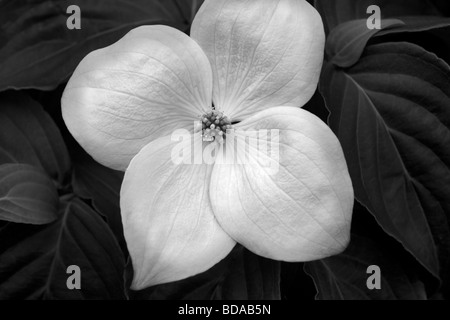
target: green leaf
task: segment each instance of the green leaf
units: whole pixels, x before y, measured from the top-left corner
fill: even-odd
[[[67,204],[61,218],[53,224],[26,232],[23,238],[8,244],[22,229],[20,225],[10,224],[3,228],[0,233],[0,299],[125,299],[123,281],[124,259],[120,249],[107,225],[92,209],[82,202],[76,199]],[[67,280],[72,273],[67,273],[67,268],[73,264],[80,268],[81,290],[69,290],[67,286]]]
[[[72,183],[74,191],[79,197],[92,200],[94,208],[103,214],[116,237],[123,251],[127,252],[126,242],[124,236],[120,210],[120,191],[124,173],[107,168],[98,163],[94,160],[83,150],[78,146],[73,153],[73,158],[74,166],[73,170]]]
[[[374,241],[364,237],[352,235],[351,243],[345,252],[337,256],[305,264],[305,271],[313,278],[316,285],[317,293],[316,299],[323,300],[425,300],[427,296],[425,290],[423,283],[414,276],[406,273],[404,269],[399,263],[396,256],[384,247],[380,246]],[[373,275],[373,271],[367,272],[369,266],[376,266],[380,268],[380,289],[374,289],[370,290],[367,285],[368,278]]]
[[[117,41],[129,31],[137,26],[155,24],[164,24],[176,27],[184,31],[190,27],[187,23],[192,17],[184,17],[176,0],[126,0],[104,1],[77,0],[73,1],[61,0],[18,0],[0,2],[0,20],[2,24],[0,31],[0,90],[32,88],[44,90],[52,90],[59,84],[66,81],[83,57],[93,50],[107,46]],[[81,29],[68,30],[66,23],[70,15],[65,12],[70,5],[78,5],[81,11]],[[194,0],[184,1],[191,5],[198,2]]]
[[[241,246],[237,245],[227,258],[226,258],[209,270],[203,273],[185,280],[157,286],[140,291],[131,293],[132,298],[136,299],[157,300],[167,299],[186,300],[275,300],[280,299],[280,263],[257,256]]]
[[[384,230],[403,244],[430,273],[447,281],[450,253],[449,247],[450,177],[450,94],[450,68],[444,61],[418,46],[405,43],[384,43],[369,46],[357,64],[348,69],[341,69],[329,64],[324,68],[320,88],[330,112],[329,124],[340,140],[347,160],[357,199],[370,210]]]
[[[57,182],[59,186],[63,185],[70,170],[70,159],[64,142],[58,129],[50,117],[42,108],[38,103],[34,101],[24,94],[20,93],[12,93],[8,92],[0,95],[0,164],[13,163],[18,163],[27,164],[44,169],[51,178]]]
[[[340,24],[352,20],[363,19],[367,19],[372,15],[367,13],[367,8],[372,5],[376,5],[380,7],[382,19],[392,18],[396,18],[404,16],[431,15],[439,15],[439,12],[430,0],[340,0],[336,1],[324,0],[315,0],[315,6],[321,15],[325,26],[326,32],[329,33],[332,29]]]
[[[50,223],[57,219],[58,203],[58,194],[54,185],[44,172],[28,165],[16,164],[5,164],[0,166],[0,220],[3,220],[18,223],[41,224]]]

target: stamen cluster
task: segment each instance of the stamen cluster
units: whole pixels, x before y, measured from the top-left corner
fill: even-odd
[[[207,142],[217,141],[221,143],[226,136],[227,130],[232,129],[231,121],[221,112],[213,110],[205,114],[201,118],[201,126],[203,141],[209,141]]]

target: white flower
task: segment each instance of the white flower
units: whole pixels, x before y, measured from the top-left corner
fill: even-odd
[[[340,144],[329,128],[315,116],[300,108],[310,99],[316,89],[323,60],[324,34],[321,17],[305,0],[206,0],[194,20],[190,37],[168,26],[145,26],[134,29],[115,44],[91,53],[80,63],[66,87],[62,101],[63,117],[73,136],[99,162],[112,168],[126,171],[121,193],[121,208],[125,235],[135,271],[132,288],[137,289],[185,278],[207,270],[226,256],[237,242],[261,256],[283,261],[309,261],[340,253],[348,245],[353,201],[353,190]],[[170,157],[175,144],[170,135],[179,128],[194,131],[193,123],[212,111],[212,102],[216,110],[233,121],[235,129],[279,129],[279,171],[270,174],[256,159],[251,165],[201,164],[175,164]],[[218,141],[204,142],[204,146]]]

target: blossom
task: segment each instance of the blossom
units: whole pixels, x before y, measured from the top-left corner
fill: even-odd
[[[316,89],[322,64],[325,38],[321,18],[315,9],[304,0],[206,0],[193,21],[190,37],[171,27],[159,25],[137,27],[111,46],[90,53],[78,66],[65,89],[62,100],[62,114],[69,130],[83,148],[99,162],[111,168],[126,171],[121,191],[121,212],[125,236],[134,268],[133,289],[179,280],[205,271],[227,256],[237,242],[258,255],[277,260],[290,261],[310,261],[340,253],[348,245],[353,201],[353,191],[342,149],[336,137],[326,125],[315,116],[301,108],[312,96]],[[280,139],[277,143],[279,169],[269,173],[259,160],[253,159],[250,165],[208,163],[196,164],[174,163],[170,156],[177,143],[171,134],[180,128],[194,132],[193,121],[202,121],[202,148],[212,144],[224,148],[227,144],[208,136],[212,125],[220,125],[223,132],[232,125],[234,130],[278,130]]]

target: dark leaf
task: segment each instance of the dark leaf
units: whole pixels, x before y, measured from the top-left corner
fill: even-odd
[[[373,42],[392,42],[405,41],[414,43],[436,54],[450,64],[450,18],[428,17],[402,17],[401,19],[404,23],[404,25],[387,30],[383,30],[377,34]]]
[[[357,62],[362,54],[367,42],[378,33],[387,29],[391,29],[405,24],[400,20],[396,19],[386,19],[382,21],[381,30],[373,29],[368,29],[366,25],[366,20],[354,20],[341,24],[332,30],[327,40],[326,49],[327,56],[331,63],[343,68],[351,66]]]
[[[421,32],[433,30],[438,29],[444,29],[448,30],[450,26],[450,19],[442,17],[418,16],[406,16],[399,18],[403,23],[403,24],[391,30],[391,29],[382,30],[379,35],[383,35],[392,33],[413,32]]]
[[[449,246],[450,176],[450,68],[444,61],[420,47],[409,43],[383,43],[369,46],[358,63],[351,68],[343,70],[329,64],[324,68],[320,86],[330,112],[329,124],[341,141],[350,171],[357,199],[367,207],[387,233],[395,237],[409,251],[435,276],[441,275],[446,283],[450,255]]]
[[[367,13],[368,6],[375,5],[380,6],[381,15],[383,19],[390,18],[396,18],[404,16],[430,15],[439,15],[439,12],[430,0],[340,0],[336,1],[324,0],[315,0],[315,6],[321,15],[324,22],[325,28],[328,34],[334,27],[340,24],[352,20],[363,19],[367,19],[372,15]]]
[[[72,182],[73,188],[75,193],[82,198],[92,200],[94,206],[99,212],[103,214],[125,253],[127,252],[125,238],[124,240],[123,228],[120,211],[120,192],[121,184],[123,179],[124,173],[107,168],[98,163],[78,147],[74,153],[73,158],[74,164]]]
[[[175,2],[179,7],[182,14],[185,18],[187,23],[189,23],[189,24],[193,21],[196,14],[202,4],[203,4],[204,0],[187,0],[189,1],[183,0],[175,0]]]
[[[125,299],[123,282],[124,260],[121,251],[107,225],[90,207],[78,200],[74,200],[66,206],[64,213],[60,219],[52,224],[30,232],[22,239],[4,248],[0,246],[0,299]],[[67,286],[67,280],[72,273],[67,274],[67,268],[72,265],[79,266],[81,273],[81,290],[69,290]],[[10,224],[0,232],[0,243],[9,242],[20,229],[18,225]]]
[[[73,1],[61,0],[17,0],[0,2],[0,20],[2,24],[0,28],[0,90],[34,88],[44,90],[54,89],[57,85],[67,80],[82,58],[92,51],[109,45],[117,41],[130,30],[140,25],[163,24],[174,26],[184,31],[190,26],[186,23],[191,19],[191,11],[188,17],[184,17],[185,12],[180,11],[177,0],[126,0],[104,1],[77,0]],[[78,5],[81,12],[81,29],[68,30],[66,23],[71,14],[65,13],[70,5]],[[189,0],[183,7],[198,3],[194,0]]]
[[[28,165],[18,164],[4,164],[0,166],[0,220],[4,220],[17,223],[40,224],[45,224],[50,223],[57,219],[58,203],[58,194],[55,186],[45,173],[40,170]]]
[[[260,257],[252,253],[241,246],[237,245],[227,258],[226,258],[209,270],[201,274],[182,281],[156,286],[139,292],[132,292],[133,299],[147,299],[158,300],[167,299],[200,300],[271,300],[280,299],[280,263]]]
[[[283,262],[281,265],[281,282],[280,284],[281,288],[282,300],[303,301],[309,301],[314,300],[317,292],[315,286],[313,279],[309,275],[304,272],[304,263],[289,263]]]
[[[42,108],[39,104],[23,94],[19,93],[12,93],[8,92],[0,95],[0,164],[11,163],[18,163],[27,164],[44,169],[49,175],[53,179],[58,182],[59,186],[63,185],[70,169],[70,159],[66,147],[58,129],[48,114]]]
[[[350,245],[345,252],[337,256],[305,264],[305,271],[314,279],[318,293],[316,298],[322,300],[421,300],[426,299],[426,294],[424,286],[416,277],[407,274],[391,251],[373,241],[363,237],[353,235]],[[376,266],[380,268],[380,289],[374,289],[370,290],[367,285],[368,278],[373,274],[373,270],[367,273],[369,266]]]
[[[439,10],[441,12],[446,16],[450,16],[450,2],[447,0],[432,0],[432,1],[434,4]]]
[[[244,248],[238,246],[236,254],[232,261],[226,278],[221,287],[220,291],[216,292],[215,299],[238,300],[276,300],[280,299],[280,263],[256,255]]]
[[[450,31],[450,19],[446,18],[430,17],[403,17],[400,19],[383,19],[380,30],[375,29],[371,30],[366,27],[366,20],[362,19],[349,21],[341,24],[333,29],[329,35],[326,46],[327,59],[337,66],[344,68],[350,67],[358,61],[370,39],[374,37],[381,36],[405,33],[420,33],[416,37],[422,36],[427,37],[430,33],[438,37],[442,35],[445,39]],[[446,43],[450,47],[450,40],[447,38]],[[440,45],[446,44],[444,40]]]

